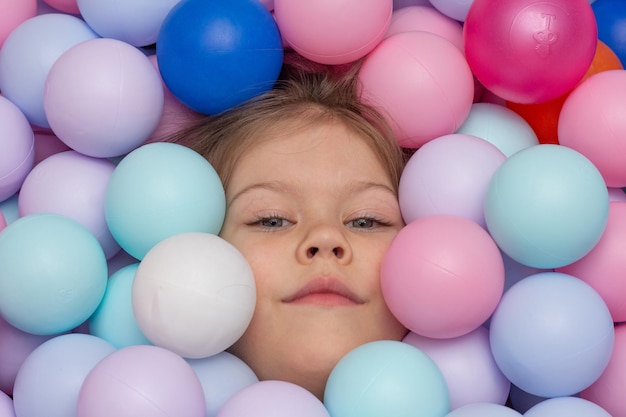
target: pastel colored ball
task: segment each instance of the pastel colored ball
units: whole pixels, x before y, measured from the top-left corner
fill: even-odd
[[[46,4],[50,6],[59,11],[70,14],[76,14],[74,15],[81,13],[78,7],[77,0],[41,0]]]
[[[386,415],[401,416],[413,416],[420,415],[436,417],[443,417],[450,411],[450,399],[444,376],[433,361],[422,351],[408,344],[399,341],[383,340],[364,344],[347,353],[336,365],[330,373],[324,393],[324,403],[332,417],[370,417]]]
[[[216,415],[218,417],[238,417],[252,414],[256,417],[291,417],[297,415],[312,417],[330,417],[323,403],[311,393],[305,389],[292,383],[276,380],[268,380],[258,382],[242,389],[229,398]]]
[[[81,15],[91,28],[102,37],[117,39],[135,46],[147,46],[156,43],[161,26],[165,18],[170,11],[181,0],[164,0],[157,2],[146,0],[123,1],[75,0]]]
[[[425,143],[437,137],[453,133],[459,128],[469,114],[474,94],[474,82],[472,74],[463,54],[454,44],[438,35],[424,31],[399,33],[383,40],[363,61],[358,77],[360,83],[362,96],[365,101],[381,110],[394,130],[399,144],[407,148],[418,148]]]
[[[613,322],[608,308],[598,293],[582,280],[566,274],[555,272],[543,272],[528,277],[518,282],[506,292],[491,319],[490,330],[491,351],[498,366],[511,383],[531,394],[543,397],[552,397],[573,395],[590,386],[602,373],[608,364],[613,348],[614,337]]]
[[[0,3],[0,9],[4,10],[0,18],[0,48],[2,47],[6,39],[15,28],[28,19],[37,15],[37,0],[2,0]]]
[[[504,405],[484,402],[478,402],[465,405],[451,411],[446,417],[521,417],[522,414]]]
[[[626,261],[623,256],[623,249],[626,242],[626,202],[610,202],[607,226],[597,245],[584,257],[573,263],[557,269],[558,271],[572,275],[583,280],[593,287],[600,294],[610,310],[614,322],[626,322],[626,307],[623,302],[626,292],[626,285],[620,272],[626,268]]]
[[[597,244],[604,231],[608,219],[609,203],[607,188],[598,170],[585,156],[565,146],[544,144],[525,149],[508,158],[496,171],[489,186],[485,202],[485,217],[488,230],[502,251],[518,262],[532,267],[549,269],[565,266],[582,258]]]
[[[596,404],[603,408],[613,416],[620,416],[626,414],[626,406],[621,395],[621,388],[625,386],[626,382],[626,326],[619,324],[615,326],[615,337],[614,348],[610,360],[603,373],[588,387],[580,393],[580,397]]]
[[[141,262],[136,272],[132,288],[132,306],[140,329],[154,344],[169,349],[187,358],[201,358],[216,354],[228,348],[241,337],[251,320],[256,301],[256,289],[252,270],[242,254],[228,242],[213,234],[195,232],[178,234],[161,241],[148,252]]]
[[[485,227],[484,212],[484,202],[490,180],[497,168],[505,161],[506,157],[496,146],[483,139],[474,136],[461,134],[450,134],[432,140],[422,146],[411,156],[402,173],[399,185],[399,201],[403,219],[408,223],[425,216],[441,214],[455,215],[467,218]]]
[[[162,77],[170,91],[182,102],[193,110],[206,114],[217,114],[269,90],[274,86],[280,72],[283,56],[282,39],[272,14],[258,0],[222,0],[216,1],[189,0],[177,3],[166,17],[161,27],[157,41],[156,52]]]
[[[124,267],[109,276],[105,293],[101,302],[96,310],[89,319],[88,324],[90,333],[107,341],[117,348],[121,348],[134,345],[152,344],[141,331],[135,318],[132,303],[132,287],[135,274],[138,268],[138,262]]]
[[[57,59],[50,70],[45,84],[44,107],[51,129],[65,143],[73,149],[89,156],[105,158],[126,154],[141,145],[158,125],[163,109],[163,91],[159,75],[146,56],[136,48],[119,40],[103,38],[85,41],[70,48]]]
[[[626,186],[626,171],[619,157],[621,153],[626,151],[626,141],[624,137],[626,130],[626,123],[620,115],[625,108],[622,98],[626,91],[626,70],[612,70],[599,73],[590,77],[570,94],[565,101],[559,117],[558,126],[559,143],[576,150],[590,159],[599,170],[609,187],[621,187]]]
[[[602,0],[593,2],[592,7],[597,24],[598,30],[598,38],[609,46],[616,54],[622,63],[626,62],[626,40],[623,35],[624,25],[624,20],[626,17],[626,4],[620,0]]]
[[[16,414],[21,417],[39,417],[43,415],[53,417],[63,417],[75,415],[79,391],[86,377],[96,364],[107,356],[116,350],[113,346],[100,338],[90,335],[75,333],[58,336],[45,342],[35,349],[26,359],[21,366],[16,378],[13,396]]]
[[[205,395],[206,411],[206,417],[215,417],[219,411],[229,399],[240,391],[249,386],[259,382],[258,378],[249,366],[239,358],[228,352],[224,351],[206,358],[194,359],[186,359],[194,370],[200,381]]]
[[[0,312],[9,323],[19,329],[33,334],[46,335],[56,334],[71,330],[81,324],[95,311],[103,296],[106,286],[107,275],[105,255],[98,241],[90,231],[76,221],[58,214],[34,214],[19,218],[4,229],[0,237]]]
[[[52,66],[61,55],[72,47],[84,41],[95,39],[99,36],[82,20],[77,17],[61,13],[49,13],[30,18],[13,30],[0,50],[0,89],[3,95],[17,105],[24,113],[30,123],[46,128],[50,127],[44,107],[44,94],[46,80]]]
[[[19,218],[18,199],[18,194],[14,194],[8,198],[0,201],[0,210],[2,213],[6,223],[9,224],[18,219]]]
[[[444,339],[427,338],[410,331],[403,341],[419,349],[430,357],[436,364],[446,379],[450,397],[450,409],[454,410],[472,403],[480,403],[505,404],[510,390],[510,383],[497,366],[491,353],[488,330],[481,326],[468,334],[454,338]]]
[[[109,182],[105,196],[105,217],[111,233],[122,248],[135,258],[140,259],[159,241],[176,234],[186,232],[204,232],[217,234],[223,224],[226,206],[224,189],[218,174],[206,159],[189,148],[177,144],[161,142],[143,145],[125,156],[116,167]]]
[[[462,26],[460,22],[456,21],[440,12],[432,7],[423,5],[415,5],[401,8],[394,11],[392,17],[390,25],[385,35],[385,38],[400,33],[410,31],[426,31],[440,36],[448,40],[464,53]]]
[[[5,393],[0,391],[0,415],[3,417],[16,417],[14,407],[13,400],[10,396]]]
[[[541,402],[529,409],[524,415],[524,417],[612,417],[612,415],[599,405],[581,398],[571,396],[567,397],[551,398]]]
[[[4,97],[0,95],[0,136],[2,139],[2,146],[3,150],[0,154],[0,201],[3,201],[13,196],[20,188],[24,180],[34,165],[34,134],[26,118],[16,105]]]
[[[597,44],[597,28],[594,15],[588,0],[549,0],[538,2],[531,0],[519,0],[503,2],[495,2],[488,0],[474,0],[465,19],[464,28],[465,49],[468,64],[479,81],[488,89],[505,100],[520,103],[538,103],[550,100],[568,92],[580,81],[592,62]]]
[[[445,15],[458,21],[464,22],[466,18],[470,8],[475,0],[430,0],[430,3],[438,10]]]
[[[125,417],[153,417],[174,416],[205,417],[204,396],[200,382],[190,365],[178,355],[168,350],[159,347],[146,345],[137,345],[118,349],[100,361],[86,376],[78,396],[76,412],[76,417],[108,417],[112,416]]]
[[[504,283],[504,266],[498,247],[486,231],[476,223],[463,217],[448,215],[433,215],[418,219],[406,225],[396,236],[388,248],[381,265],[381,284],[382,292],[391,312],[408,329],[423,336],[434,338],[446,338],[457,337],[468,333],[480,326],[494,311],[502,295]]]
[[[389,0],[327,0],[312,2],[304,0],[274,0],[274,14],[282,35],[290,46],[303,56],[317,62],[334,65],[352,62],[363,57],[376,47],[383,38],[390,24],[394,4]]]
[[[540,143],[531,126],[520,116],[510,109],[498,104],[481,102],[472,104],[470,111],[467,117],[456,133],[476,136],[493,144],[508,157],[521,150]]]
[[[19,211],[21,216],[39,213],[54,213],[66,216],[79,222],[93,233],[100,243],[108,259],[118,252],[120,248],[110,232],[105,220],[104,209],[105,193],[115,166],[111,161],[105,159],[89,157],[72,150],[53,155],[42,161],[34,167],[25,179],[19,194],[18,203]]]

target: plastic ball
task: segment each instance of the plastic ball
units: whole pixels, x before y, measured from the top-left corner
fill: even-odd
[[[103,359],[89,372],[79,392],[76,411],[76,417],[108,417],[112,416],[125,417],[155,417],[172,416],[205,417],[204,396],[200,382],[192,368],[184,359],[172,352],[155,346],[138,345],[119,349]]]
[[[626,40],[623,35],[624,25],[624,20],[626,17],[626,4],[620,0],[602,0],[593,2],[592,7],[597,24],[598,34],[598,38],[609,46],[617,55],[622,63],[626,63]]]
[[[156,43],[161,26],[165,18],[170,11],[181,0],[163,0],[156,2],[149,0],[136,0],[130,1],[120,0],[116,1],[86,0],[75,0],[81,15],[93,30],[103,37],[117,39],[135,46],[146,46]]]
[[[19,369],[24,361],[34,349],[52,337],[53,336],[42,336],[24,332],[12,326],[0,316],[0,391],[12,395],[16,376]]]
[[[626,194],[625,190],[621,188],[609,187],[608,190],[609,198],[610,202],[617,201],[622,201],[620,202],[626,201]]]
[[[74,14],[76,15],[81,13],[78,7],[77,0],[41,0],[46,4],[52,7],[57,10],[70,14]]]
[[[429,0],[393,0],[393,4],[394,10],[397,10],[405,7],[414,6],[427,6],[432,7],[432,6]]]
[[[463,217],[447,215],[434,215],[418,219],[406,225],[396,236],[388,248],[381,265],[381,284],[382,292],[391,312],[408,329],[423,336],[434,338],[446,338],[457,337],[468,333],[480,326],[494,311],[502,294],[504,283],[504,268],[499,249],[487,232],[476,223]]]
[[[548,399],[537,404],[524,413],[524,417],[613,417],[604,408],[594,403],[578,397],[561,397]]]
[[[206,417],[215,417],[226,402],[234,395],[245,388],[260,381],[248,365],[239,358],[228,352],[225,351],[209,357],[198,359],[186,359],[194,370],[200,381],[204,391],[206,407]]]
[[[10,396],[5,393],[0,391],[0,416],[5,417],[16,417],[14,407],[13,400]]]
[[[427,32],[403,32],[385,39],[364,59],[358,76],[364,100],[374,106],[380,108],[394,130],[400,145],[407,148],[416,148],[437,137],[453,133],[459,128],[469,114],[474,94],[474,80],[470,69],[462,52],[449,41],[437,35]]]
[[[443,417],[450,411],[450,399],[444,376],[433,361],[422,351],[408,344],[397,341],[384,340],[366,343],[347,353],[336,365],[330,373],[324,393],[324,403],[332,417],[370,417],[386,415],[401,416],[413,416],[420,415],[436,417]]]
[[[132,287],[138,263],[125,266],[114,273],[108,278],[106,291],[100,304],[88,321],[90,333],[107,341],[117,348],[121,348],[134,345],[152,344],[141,331],[136,321],[132,304]]]
[[[0,231],[4,229],[6,227],[7,223],[5,218],[2,212],[0,210]]]
[[[473,104],[467,117],[456,133],[476,136],[493,144],[508,157],[523,149],[539,144],[537,137],[532,128],[523,118],[513,111],[499,104],[482,102]]]
[[[544,397],[566,396],[575,394],[591,385],[602,373],[610,360],[614,339],[613,322],[606,304],[595,290],[583,281],[570,275],[554,272],[544,272],[527,277],[513,286],[506,292],[491,319],[490,332],[491,351],[498,366],[506,377],[519,388],[533,395]]]
[[[20,188],[24,180],[34,165],[34,134],[26,118],[19,108],[3,96],[0,96],[0,139],[3,151],[0,154],[0,201],[6,200],[15,194]]]
[[[479,402],[477,403],[471,403],[455,409],[445,416],[447,417],[520,417],[523,415],[507,406],[491,403]]]
[[[2,0],[0,3],[0,9],[4,11],[0,17],[0,48],[2,47],[6,39],[15,28],[28,19],[37,15],[37,0]]]
[[[626,412],[626,404],[620,394],[622,389],[626,383],[626,326],[622,324],[618,324],[615,328],[615,337],[613,353],[603,373],[588,387],[580,393],[580,397],[596,404],[600,406],[613,416],[623,416]]]
[[[445,15],[458,21],[464,22],[466,18],[470,8],[475,0],[430,0],[430,3],[438,10]]]
[[[190,108],[204,114],[217,114],[271,89],[276,81],[281,69],[283,54],[282,38],[272,14],[257,0],[221,0],[208,2],[204,0],[186,0],[174,6],[164,21],[158,36],[156,52],[162,77],[168,87],[177,98]]]
[[[602,72],[592,76],[574,90],[566,99],[560,114],[558,125],[558,135],[560,144],[576,150],[589,158],[599,170],[609,187],[619,187],[626,186],[626,171],[619,156],[622,152],[626,152],[626,141],[623,137],[626,132],[626,124],[620,116],[626,107],[622,99],[626,91],[626,70],[612,70]]]
[[[246,415],[253,415],[257,417],[291,417],[297,415],[311,417],[330,417],[323,403],[307,390],[295,384],[283,381],[273,380],[267,380],[250,385],[232,396],[222,407],[217,414],[217,417],[238,417]]]
[[[70,150],[50,156],[33,168],[24,181],[19,194],[18,203],[19,211],[21,216],[39,213],[54,213],[66,216],[79,222],[93,233],[102,246],[107,259],[113,256],[120,248],[108,229],[104,214],[105,193],[111,176],[115,168],[114,164],[106,159],[94,158]]]
[[[594,15],[588,0],[549,0],[538,2],[531,0],[519,0],[504,2],[495,2],[488,0],[474,0],[465,20],[464,28],[465,50],[468,63],[474,74],[487,89],[506,100],[519,103],[539,103],[553,99],[569,91],[580,81],[592,62],[597,44],[597,28]]]
[[[444,376],[449,390],[451,411],[471,403],[480,403],[505,404],[510,390],[510,382],[502,373],[497,366],[490,350],[488,330],[481,326],[466,335],[448,339],[432,339],[410,332],[403,341],[419,349],[430,357],[436,364]]]
[[[485,140],[473,136],[461,134],[450,134],[432,140],[421,147],[411,156],[402,173],[399,185],[399,202],[404,222],[409,223],[424,216],[442,214],[455,215],[468,218],[485,227],[484,212],[484,201],[489,183],[494,172],[506,159],[505,155],[494,145]]]
[[[161,241],[146,254],[136,271],[132,289],[132,305],[139,327],[154,344],[171,350],[187,358],[201,358],[216,354],[228,348],[241,337],[251,320],[256,301],[256,289],[252,270],[242,254],[231,244],[215,235],[206,233],[181,233]]]
[[[30,123],[45,128],[50,127],[44,107],[44,100],[45,82],[52,66],[61,55],[72,47],[84,41],[95,39],[99,36],[82,20],[77,17],[59,13],[50,13],[31,18],[19,25],[9,36],[0,51],[0,89],[3,95],[17,105],[24,113]]]
[[[485,218],[489,232],[502,251],[518,262],[532,267],[549,269],[565,266],[582,258],[597,244],[605,229],[608,217],[609,204],[607,187],[596,167],[583,155],[565,146],[545,144],[525,149],[508,158],[498,169],[492,178],[485,201]]]
[[[102,299],[106,286],[107,275],[105,255],[98,241],[91,232],[75,220],[56,214],[35,214],[22,217],[7,226],[0,235],[0,312],[7,322],[21,330],[34,334],[45,335],[57,334],[70,330],[84,322],[95,310]]]
[[[44,415],[51,417],[64,417],[74,415],[80,389],[86,377],[96,364],[107,356],[115,351],[114,347],[106,341],[91,335],[73,333],[55,337],[37,347],[24,361],[16,377],[13,397],[16,414],[21,417],[39,417]]]
[[[455,45],[458,49],[464,53],[462,27],[460,23],[444,15],[432,7],[426,6],[408,6],[394,11],[392,17],[390,25],[385,35],[385,38],[399,33],[410,31],[426,31],[440,36],[446,39]]]
[[[334,65],[352,62],[367,55],[382,39],[390,24],[394,3],[390,0],[330,0],[311,2],[304,0],[274,0],[274,14],[282,35],[291,47],[301,55],[317,62]]]
[[[111,233],[122,248],[135,258],[140,259],[157,243],[166,238],[182,232],[204,232],[217,234],[223,224],[226,206],[224,189],[218,174],[206,159],[189,148],[176,144],[163,142],[143,145],[123,158],[116,167],[109,182],[105,196],[105,217]]]
[[[163,90],[159,74],[144,54],[136,48],[124,42],[113,39],[95,39],[83,42],[69,49],[57,59],[50,70],[45,84],[44,107],[51,129],[65,143],[73,149],[89,156],[105,158],[126,154],[141,145],[158,125],[163,109]]]
[[[583,280],[593,287],[602,297],[610,311],[614,322],[626,322],[626,306],[623,301],[626,296],[626,285],[624,281],[622,272],[626,267],[626,260],[623,256],[623,249],[626,244],[626,202],[610,202],[607,226],[597,245],[586,255],[578,261],[558,269],[558,271],[572,275]]]
[[[15,194],[4,200],[0,200],[0,210],[2,213],[6,223],[9,224],[18,219],[19,217],[18,198],[18,194]]]

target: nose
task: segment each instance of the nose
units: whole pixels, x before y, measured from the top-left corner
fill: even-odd
[[[300,262],[307,263],[320,258],[337,260],[343,263],[349,263],[352,258],[352,249],[349,242],[340,226],[322,225],[316,225],[308,230],[298,249],[298,257]]]

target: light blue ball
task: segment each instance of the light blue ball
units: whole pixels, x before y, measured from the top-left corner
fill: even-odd
[[[56,214],[33,214],[19,218],[5,228],[0,235],[0,312],[7,322],[24,332],[42,335],[49,335],[61,333],[73,329],[88,319],[98,306],[104,294],[107,280],[107,264],[104,252],[97,239],[90,231],[75,220]]]
[[[225,210],[225,193],[220,178],[210,163],[198,153],[184,146],[171,143],[160,142],[144,145],[134,150],[121,160],[112,174],[105,196],[105,218],[111,232],[115,239],[124,250],[140,261],[154,245],[166,238],[181,233],[192,232],[219,233],[224,220]]]
[[[600,406],[590,401],[576,397],[559,397],[545,400],[537,404],[524,413],[524,417],[611,417],[610,413]]]
[[[478,403],[471,403],[457,408],[450,412],[446,417],[521,417],[522,414],[504,405],[492,403],[487,403],[482,402]]]
[[[525,278],[513,285],[503,296],[491,319],[490,328],[490,345],[494,360],[504,375],[518,388],[532,395],[546,398],[573,395],[588,387],[602,374],[611,357],[614,341],[614,327],[612,317],[603,299],[592,287],[583,281],[570,275],[556,272],[542,272]]]
[[[132,306],[132,285],[139,262],[121,268],[109,277],[105,294],[99,306],[89,320],[89,332],[93,335],[102,338],[118,348],[136,345],[148,345],[152,344],[143,333],[139,327],[135,318]]]
[[[525,149],[508,158],[495,172],[488,187],[485,205],[485,219],[489,232],[503,252],[519,263],[536,268],[551,269],[561,267],[577,261],[585,255],[596,245],[603,233],[608,219],[609,200],[607,187],[599,171],[585,156],[565,146],[544,144]]]
[[[422,351],[406,343],[396,341],[385,340],[367,343],[352,350],[339,361],[329,376],[324,395],[324,403],[332,417],[378,417],[383,416],[406,417],[422,416],[437,417],[445,416],[450,410],[449,392],[443,375],[434,362]]]

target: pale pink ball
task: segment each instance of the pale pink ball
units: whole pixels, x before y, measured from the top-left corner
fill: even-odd
[[[37,15],[37,0],[0,0],[0,48],[9,35],[15,28],[28,19]]]

